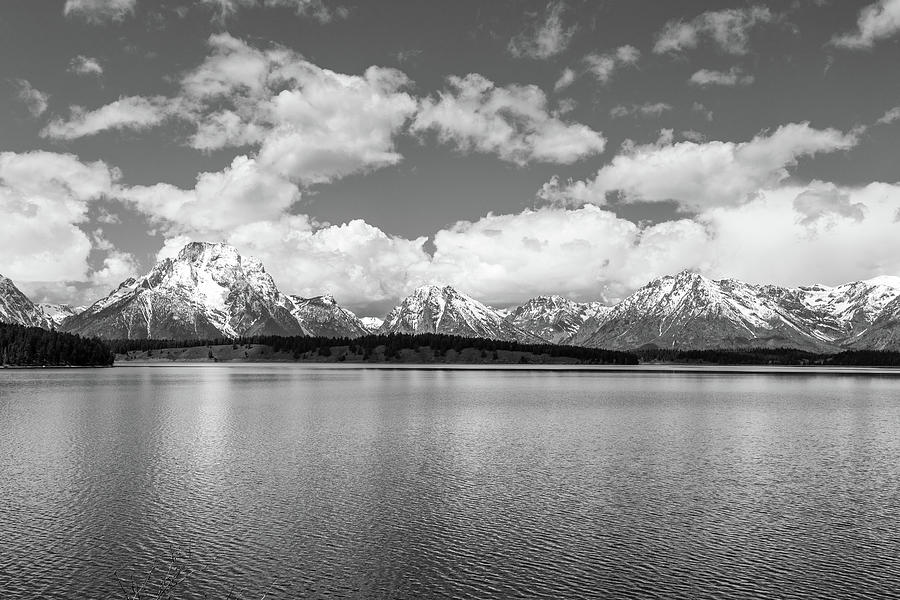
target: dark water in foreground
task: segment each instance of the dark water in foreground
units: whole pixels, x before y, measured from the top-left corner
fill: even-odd
[[[115,578],[139,575],[155,565],[164,570],[173,551],[195,572],[184,582],[179,598],[260,598],[268,590],[268,598],[877,598],[900,593],[900,377],[604,373],[327,369],[289,365],[229,365],[0,372],[0,598],[123,598]]]

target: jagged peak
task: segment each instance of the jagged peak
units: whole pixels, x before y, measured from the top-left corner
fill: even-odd
[[[337,306],[337,302],[333,295],[329,294],[322,294],[322,295],[305,298],[297,295],[292,295],[290,299],[300,303],[313,303],[332,306]]]
[[[177,256],[177,261],[182,262],[195,263],[205,263],[217,259],[224,258],[230,262],[240,262],[242,257],[236,248],[227,244],[221,243],[214,243],[198,241],[186,244],[179,252]]]

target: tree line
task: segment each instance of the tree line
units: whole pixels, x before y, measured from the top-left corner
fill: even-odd
[[[28,327],[16,324],[0,323],[0,364],[11,366],[109,366],[113,364],[114,354],[108,344],[96,338],[85,338],[77,335],[46,330],[38,327]]]
[[[133,351],[151,352],[165,348],[181,348],[232,344],[236,346],[245,345],[268,345],[276,352],[286,352],[298,358],[307,353],[317,353],[322,356],[330,356],[332,347],[346,346],[355,354],[371,358],[379,348],[387,360],[398,359],[403,350],[416,350],[427,346],[437,355],[444,355],[451,350],[458,352],[467,349],[473,349],[488,353],[503,351],[529,353],[557,358],[569,358],[591,363],[629,365],[638,364],[638,357],[633,353],[601,349],[551,344],[524,344],[519,342],[438,334],[397,334],[377,335],[373,334],[355,338],[306,337],[294,336],[255,336],[233,339],[183,340],[177,341],[153,339],[111,341],[110,346],[118,355]]]

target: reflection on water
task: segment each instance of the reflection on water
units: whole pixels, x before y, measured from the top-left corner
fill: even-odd
[[[633,598],[873,598],[896,593],[900,555],[900,380],[888,377],[335,369],[282,365],[223,365],[0,372],[0,598],[117,598],[115,574],[141,573],[177,552],[199,572],[185,583],[183,598],[259,598],[268,589],[270,598]]]

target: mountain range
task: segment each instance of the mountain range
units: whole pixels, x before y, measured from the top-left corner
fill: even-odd
[[[306,298],[282,293],[257,259],[242,256],[229,245],[196,242],[186,245],[176,257],[160,261],[146,276],[128,279],[106,297],[87,307],[33,303],[8,279],[0,277],[0,320],[110,339],[119,338],[203,339],[266,335],[357,337],[371,333],[440,333],[532,343],[553,343],[622,350],[650,347],[688,349],[770,347],[790,347],[819,352],[835,352],[847,349],[900,349],[900,277],[886,276],[832,287],[820,285],[794,288],[751,284],[732,279],[713,280],[689,271],[657,278],[614,306],[593,302],[576,302],[560,296],[538,296],[518,306],[497,310],[449,286],[426,285],[414,290],[383,319],[357,316],[328,295]]]

